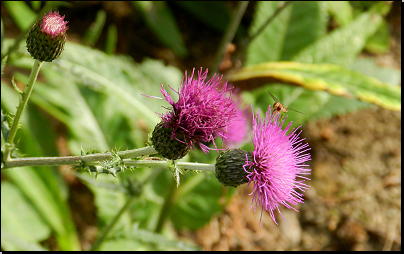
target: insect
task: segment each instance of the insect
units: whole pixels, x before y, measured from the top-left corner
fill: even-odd
[[[268,92],[272,98],[275,102],[273,105],[273,110],[272,114],[278,113],[282,114],[282,119],[284,115],[288,110],[291,110],[299,113],[304,114],[304,113],[298,111],[284,106],[277,98],[268,91]]]

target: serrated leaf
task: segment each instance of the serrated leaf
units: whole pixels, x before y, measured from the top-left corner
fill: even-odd
[[[382,21],[382,16],[377,12],[378,8],[376,7],[360,15],[354,20],[346,26],[336,29],[327,35],[323,37],[314,43],[311,44],[291,59],[293,61],[305,63],[326,63],[335,64],[347,67],[350,66],[356,57],[363,49],[368,38],[369,38],[376,32]]]
[[[273,61],[288,60],[300,51],[315,41],[326,32],[327,15],[323,3],[314,1],[315,2],[295,2],[286,7],[281,12],[262,32],[257,38],[252,41],[247,50],[246,66],[250,66],[256,64],[264,62]],[[276,10],[280,6],[281,2],[277,1],[273,2],[262,1],[257,3],[253,21],[249,34],[254,34]]]
[[[384,83],[374,78],[365,76],[363,74],[343,68],[339,66],[326,64],[319,65],[313,64],[305,64],[293,62],[272,62],[244,68],[237,72],[229,75],[229,81],[234,83],[239,82],[248,82],[248,83],[257,82],[263,84],[279,82],[301,86],[307,89],[314,90],[321,90],[326,91],[334,95],[343,96],[350,98],[356,98],[363,101],[369,102],[387,109],[397,111],[401,111],[401,89]]]

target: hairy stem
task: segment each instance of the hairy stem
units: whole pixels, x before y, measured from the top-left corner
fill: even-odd
[[[41,61],[35,59],[34,64],[29,77],[27,85],[22,95],[22,98],[16,112],[8,137],[7,142],[10,146],[9,145],[8,149],[6,152],[6,158],[9,159],[10,157],[11,151],[11,147],[14,141],[14,140],[23,111],[24,110],[26,106],[33,89],[36,80],[42,63]]]
[[[54,157],[33,157],[9,159],[4,162],[4,167],[3,169],[7,168],[29,166],[52,166],[69,165],[78,166],[83,162],[87,164],[96,163],[100,161],[105,161],[113,158],[113,153],[95,153],[97,154],[92,154],[81,156]],[[125,151],[117,152],[117,155],[123,159],[128,158],[135,158],[148,155],[155,154],[157,153],[153,147],[150,146],[142,148]]]

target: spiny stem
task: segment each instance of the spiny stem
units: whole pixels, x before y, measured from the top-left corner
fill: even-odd
[[[8,148],[6,152],[6,158],[10,160],[11,149],[12,143],[13,145],[14,140],[23,111],[24,110],[26,106],[33,89],[36,80],[42,63],[41,61],[35,59],[34,64],[29,77],[28,82],[23,94],[14,119],[8,136],[7,142],[10,146]]]
[[[4,168],[1,169],[16,167],[31,166],[52,166],[69,165],[78,166],[83,162],[88,164],[92,163],[96,163],[100,161],[105,161],[113,158],[113,153],[95,153],[97,154],[92,154],[80,156],[54,157],[33,157],[21,158],[9,159],[4,162]],[[147,146],[147,147],[119,152],[115,153],[122,158],[135,158],[148,155],[155,154],[157,153],[152,146]]]

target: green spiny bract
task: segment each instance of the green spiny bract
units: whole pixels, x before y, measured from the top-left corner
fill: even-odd
[[[243,167],[246,163],[247,158],[248,156],[248,160],[252,160],[253,157],[251,152],[247,152],[240,149],[231,149],[221,153],[216,159],[215,171],[215,175],[219,182],[226,186],[231,186],[236,187],[249,181],[247,177],[247,173]]]
[[[166,128],[163,126],[163,122],[158,123],[153,131],[151,139],[154,149],[163,157],[168,159],[175,160],[183,158],[189,151],[189,147],[187,143],[180,142],[175,138],[171,139],[172,134],[173,132],[171,128]],[[183,140],[183,135],[179,132],[176,137],[180,140]]]

